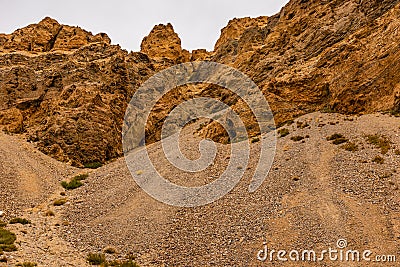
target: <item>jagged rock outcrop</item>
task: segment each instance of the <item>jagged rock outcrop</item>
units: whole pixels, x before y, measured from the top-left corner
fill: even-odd
[[[255,81],[267,98],[274,113],[277,125],[300,115],[318,110],[351,114],[391,110],[396,107],[394,88],[400,81],[398,73],[400,58],[398,42],[400,38],[399,23],[400,1],[307,1],[297,0],[289,2],[277,15],[270,17],[265,24],[247,23],[248,27],[241,28],[241,34],[233,39],[220,37],[212,60],[232,65],[242,71]],[[235,29],[240,20],[233,20],[224,30]],[[209,137],[215,135],[215,123],[209,126]],[[249,117],[249,112],[242,115]]]
[[[106,34],[93,34],[77,27],[62,25],[50,18],[18,30],[11,34],[0,34],[0,125],[5,131],[24,134],[44,152],[62,161],[68,161],[78,166],[95,161],[104,162],[122,155],[121,142],[121,128],[126,105],[137,87],[155,72],[179,63],[198,60],[210,60],[230,65],[247,74],[260,88],[266,97],[275,115],[276,124],[281,124],[298,116],[318,110],[353,114],[386,111],[399,112],[400,54],[398,43],[400,36],[400,0],[367,1],[353,0],[316,1],[312,0],[292,0],[276,15],[267,17],[232,19],[222,31],[213,51],[209,52],[203,49],[195,50],[190,53],[181,47],[181,42],[171,24],[155,26],[142,43],[140,53],[129,53],[110,43]],[[196,96],[212,96],[224,101],[240,113],[247,125],[251,136],[258,134],[255,121],[244,103],[224,89],[213,86],[185,86],[170,93],[156,106],[147,129],[151,141],[157,140],[163,119],[168,112],[181,101]],[[201,130],[203,135],[225,143],[226,137],[223,130],[213,122]]]
[[[190,61],[190,54],[188,50],[182,49],[181,45],[181,41],[179,37],[175,32],[172,25],[169,23],[166,25],[160,24],[155,26],[151,31],[148,36],[144,37],[141,44],[141,52],[147,54],[151,58],[157,61],[159,67],[156,69],[162,69],[170,65],[175,64],[186,62]]]
[[[213,53],[208,51],[205,49],[197,49],[192,51],[190,61],[209,60],[210,60]]]
[[[104,42],[110,44],[111,41],[105,33],[100,33],[96,35],[77,27],[62,25],[52,18],[46,17],[37,24],[33,24],[15,31],[11,34],[0,34],[0,51],[20,51],[47,52],[53,50],[68,50],[80,48],[81,46],[96,42]]]
[[[261,28],[268,24],[269,18],[265,16],[260,16],[262,17],[252,18],[248,17],[244,18],[236,18],[229,21],[227,26],[221,30],[221,34],[214,47],[214,55],[213,60],[220,61],[222,58],[224,63],[230,63],[228,59],[230,54],[237,54],[243,52],[252,51],[258,46],[263,45],[259,42],[263,40],[257,36],[251,36],[256,38],[250,38],[244,41],[245,37],[242,36],[246,35],[250,35],[253,29]],[[239,46],[239,41],[241,43]]]
[[[399,5],[395,6],[399,1],[355,1],[291,1],[278,15],[271,17],[265,25],[248,27],[239,37],[234,49],[220,50],[227,44],[220,41],[214,59],[226,63],[232,64],[250,76],[262,89],[269,98],[277,113],[293,114],[310,112],[312,110],[326,108],[345,113],[369,112],[391,108],[392,101],[381,101],[382,97],[392,95],[394,86],[399,78],[395,73],[398,68],[399,56],[396,42],[399,38],[398,25]],[[248,43],[254,44],[256,39],[260,46],[249,48]],[[387,74],[385,82],[378,77]],[[369,105],[372,101],[382,103]]]
[[[0,54],[0,123],[5,131],[25,134],[29,141],[35,142],[41,151],[59,160],[68,162],[77,166],[93,162],[104,162],[123,155],[120,138],[125,109],[136,88],[153,72],[150,60],[144,53],[128,53],[118,46],[112,45],[106,35],[93,35],[78,28],[60,25],[54,20],[47,18],[37,24],[21,29],[8,36],[8,41],[4,45],[3,50],[13,49],[17,52]],[[49,40],[55,44],[49,49]],[[55,28],[62,28],[57,34]],[[29,35],[32,31],[37,35]]]

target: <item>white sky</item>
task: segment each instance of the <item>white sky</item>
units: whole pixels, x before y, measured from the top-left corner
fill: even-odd
[[[122,48],[139,52],[141,41],[156,24],[171,22],[182,41],[182,47],[190,50],[200,48],[212,50],[221,30],[229,20],[235,17],[253,17],[276,14],[289,0],[171,0],[142,0],[108,1],[100,0],[96,1],[72,0],[40,0],[36,1],[6,0],[0,0],[0,33],[10,33],[17,29],[32,23],[36,23],[46,16],[52,17],[60,23],[83,28],[93,33],[106,32],[111,39],[113,44],[120,44]]]

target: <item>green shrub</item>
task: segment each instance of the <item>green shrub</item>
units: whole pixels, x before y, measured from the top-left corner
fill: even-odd
[[[344,138],[345,137],[341,134],[336,133],[326,138],[329,142],[330,141],[335,140],[340,138]]]
[[[7,225],[7,223],[3,221],[0,220],[0,227],[3,227]]]
[[[5,229],[1,228],[0,229],[0,254],[2,254],[4,250],[4,252],[10,252],[18,250],[14,244],[14,243],[16,239],[16,235],[13,233]]]
[[[84,184],[80,181],[74,179],[69,182],[63,181],[61,183],[62,187],[66,189],[67,190],[72,190],[78,188]]]
[[[16,238],[15,234],[5,229],[1,228],[0,229],[0,245],[10,245],[14,243],[16,239]]]
[[[296,142],[299,141],[303,140],[305,138],[302,136],[295,136],[291,137],[291,140]]]
[[[139,267],[139,265],[134,261],[133,257],[129,257],[128,256],[126,260],[119,260],[107,261],[105,255],[100,253],[89,253],[86,259],[90,265],[99,265],[103,267],[115,266],[116,267]]]
[[[89,253],[87,257],[87,260],[90,265],[99,265],[105,263],[106,263],[106,259],[104,254],[94,253]]]
[[[106,267],[108,266],[123,267],[139,267],[139,265],[135,262],[132,260],[129,260],[125,261],[114,261],[108,262],[102,266]]]
[[[279,137],[281,138],[286,136],[289,135],[290,132],[289,131],[287,128],[283,128],[278,130],[278,134],[280,135]]]
[[[75,179],[81,181],[87,179],[89,175],[86,173],[85,174],[81,174],[74,177],[73,179]]]
[[[85,168],[96,169],[103,166],[104,165],[100,162],[90,162],[92,163],[88,163],[84,164],[84,166]]]
[[[384,154],[386,154],[389,150],[391,147],[391,141],[387,139],[387,137],[374,134],[376,135],[368,135],[366,136],[367,142],[376,146],[376,147],[381,149],[381,153]]]
[[[24,224],[28,224],[32,223],[28,220],[24,218],[22,218],[16,217],[18,218],[14,218],[9,221],[10,224],[19,224],[17,223],[21,224],[26,225]]]
[[[346,138],[341,134],[336,133],[326,138],[329,141],[333,141],[332,143],[336,145],[342,144],[348,142],[348,139]]]
[[[37,265],[37,263],[29,262],[23,262],[22,264],[20,263],[15,266],[28,267],[36,267]]]
[[[78,188],[84,184],[80,181],[85,180],[88,176],[88,174],[81,174],[72,178],[69,182],[65,181],[62,181],[61,184],[64,189],[68,190],[72,190]]]
[[[341,148],[351,152],[354,152],[359,150],[358,145],[352,142],[349,142],[349,143],[342,145]]]
[[[1,245],[0,243],[0,252],[12,252],[17,250],[16,246],[13,244],[5,245]]]
[[[67,201],[67,199],[63,198],[59,199],[58,199],[53,202],[54,207],[55,206],[59,206],[64,205]]]

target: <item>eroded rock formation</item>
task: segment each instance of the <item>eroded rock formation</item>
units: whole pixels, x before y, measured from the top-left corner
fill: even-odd
[[[279,124],[298,116],[318,110],[345,113],[366,113],[380,111],[399,111],[400,57],[399,43],[400,37],[400,6],[398,0],[369,1],[351,0],[318,1],[292,0],[276,16],[268,17],[232,19],[222,31],[213,51],[209,52],[201,49],[190,52],[182,48],[181,43],[171,24],[155,26],[141,44],[141,52],[130,53],[111,43],[107,35],[103,33],[94,35],[80,28],[63,25],[50,18],[17,30],[11,34],[0,34],[0,126],[6,131],[24,135],[42,151],[60,160],[79,166],[92,162],[105,162],[122,155],[121,140],[121,129],[126,106],[136,89],[155,72],[176,64],[197,60],[209,60],[230,65],[245,73],[260,87],[275,114],[275,121]],[[256,124],[242,102],[221,88],[206,86],[197,89],[187,86],[176,90],[167,96],[156,108],[148,129],[153,141],[157,139],[157,133],[164,114],[180,101],[195,96],[213,96],[233,105],[248,124],[250,135],[258,134]],[[224,131],[212,123],[202,130],[203,135],[222,141]]]

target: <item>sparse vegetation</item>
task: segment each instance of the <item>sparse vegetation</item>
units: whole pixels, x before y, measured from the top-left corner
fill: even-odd
[[[332,142],[334,145],[338,145],[348,142],[348,139],[344,138],[339,138],[337,139]]]
[[[84,184],[79,180],[73,179],[69,182],[64,181],[60,184],[67,190],[72,190],[78,188]]]
[[[105,254],[99,253],[89,253],[87,257],[87,261],[88,261],[90,265],[99,265],[102,267],[107,267],[111,266],[120,267],[139,267],[139,265],[135,262],[133,257],[129,256],[128,256],[126,260],[117,260],[107,261]]]
[[[326,138],[329,141],[333,141],[332,143],[336,145],[342,144],[347,142],[350,141],[341,134],[336,133]]]
[[[282,138],[288,135],[289,135],[290,132],[289,131],[287,128],[283,128],[278,130],[278,134],[281,135],[278,137]]]
[[[29,224],[32,222],[24,218],[22,218],[16,217],[18,218],[14,218],[9,221],[10,224],[19,224],[17,223],[25,225],[25,224]]]
[[[302,136],[293,136],[292,138],[291,136],[291,140],[297,142],[302,140],[305,138]]]
[[[88,163],[84,164],[84,166],[85,168],[96,169],[103,166],[104,165],[100,162],[90,162],[92,163]]]
[[[56,206],[60,206],[64,205],[67,201],[67,199],[63,198],[59,199],[58,199],[53,202],[53,205]]]
[[[85,180],[88,176],[88,174],[81,174],[80,175],[73,177],[69,182],[65,181],[62,181],[61,184],[64,189],[68,190],[72,190],[78,188],[83,185],[82,180]]]
[[[395,155],[400,155],[400,150],[398,149],[397,149],[394,151]]]
[[[17,250],[15,245],[14,244],[16,238],[15,234],[3,228],[0,228],[0,254],[2,254],[4,252],[2,251],[7,252],[15,251]]]
[[[341,148],[351,152],[354,152],[359,150],[358,145],[352,142],[349,142],[345,144],[340,147]]]
[[[371,161],[379,164],[383,164],[384,162],[384,158],[381,157],[381,156],[377,156]]]
[[[297,123],[296,121],[297,128],[303,129],[309,126],[310,125],[306,122],[297,121]]]
[[[90,265],[100,265],[106,263],[106,259],[104,254],[98,253],[89,253],[86,259]]]
[[[331,107],[327,105],[328,106],[326,106],[321,109],[321,113],[334,113],[335,112],[333,108],[332,110],[332,107]]]
[[[0,220],[0,227],[3,227],[7,225],[7,223],[3,221]]]
[[[116,249],[112,247],[107,247],[104,249],[104,253],[109,254],[115,254],[116,253]]]
[[[139,267],[139,265],[135,262],[133,260],[129,259],[129,260],[122,261],[114,260],[116,261],[107,262],[103,264],[102,265],[102,266],[107,267],[107,266],[124,267]]]
[[[6,245],[8,244],[1,245],[0,243],[0,254],[2,254],[4,252],[12,252],[17,250],[16,246],[13,244]]]
[[[36,267],[37,265],[37,263],[31,262],[22,262],[24,263],[20,263],[15,266],[28,267]]]
[[[367,142],[371,144],[376,146],[376,147],[381,149],[381,153],[384,154],[386,154],[389,150],[391,147],[391,141],[385,136],[381,136],[376,134],[374,135],[368,135],[366,136]]]
[[[344,138],[345,137],[341,134],[336,133],[326,138],[329,142],[330,141],[335,140],[340,138]]]
[[[51,210],[47,210],[49,211],[46,211],[45,215],[48,216],[55,216],[55,213]]]

